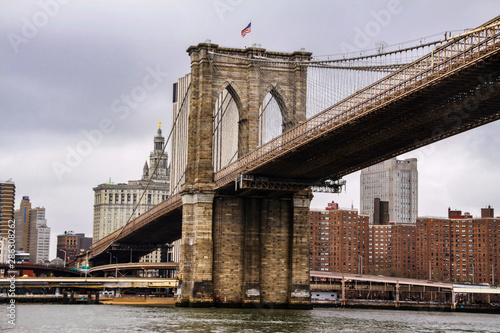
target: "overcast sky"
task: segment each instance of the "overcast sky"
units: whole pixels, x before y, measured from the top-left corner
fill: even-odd
[[[33,206],[45,206],[48,225],[52,228],[51,259],[55,256],[56,236],[70,229],[92,235],[93,213],[93,187],[106,181],[123,182],[140,178],[143,165],[153,147],[153,137],[161,120],[165,135],[171,122],[172,83],[190,71],[187,47],[209,40],[222,46],[242,48],[250,44],[250,37],[241,38],[240,32],[251,20],[252,26],[251,40],[269,50],[290,52],[304,48],[317,56],[342,53],[342,45],[374,47],[379,41],[391,45],[432,35],[475,27],[500,14],[499,0],[479,1],[462,0],[376,1],[219,0],[191,1],[105,1],[51,0],[30,1],[2,0],[0,4],[1,59],[0,66],[0,181],[12,178],[16,185],[16,210],[23,196],[29,196]],[[448,207],[479,214],[480,208],[490,205],[500,211],[500,194],[498,188],[500,177],[500,124],[496,122],[401,156],[418,158],[419,180],[419,215],[446,216]],[[359,207],[359,172],[345,177],[348,182],[346,192],[339,195],[316,195],[311,207],[322,208],[333,199],[343,207]],[[376,27],[371,37],[361,42],[359,34],[370,27]],[[131,101],[125,99],[133,92],[146,92]]]

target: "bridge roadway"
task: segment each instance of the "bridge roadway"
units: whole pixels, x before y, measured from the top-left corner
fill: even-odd
[[[278,137],[229,165],[214,175],[217,195],[239,195],[275,180],[282,183],[289,180],[304,187],[328,179],[335,179],[373,164],[496,120],[500,118],[500,16],[476,29],[453,39],[430,54],[356,93],[306,121],[298,124]],[[118,258],[126,258],[130,247],[137,246],[136,256],[141,254],[140,246],[160,244],[181,238],[182,212],[181,195],[175,195],[106,237],[95,243],[89,255],[97,263],[105,263],[106,250],[112,249]],[[235,179],[238,179],[239,190],[235,190]],[[266,191],[260,190],[259,195],[266,195]]]
[[[109,262],[109,255],[106,251],[113,251],[112,256],[115,256],[119,262],[128,262],[132,253],[132,262],[137,261],[139,257],[149,253],[165,243],[170,243],[181,238],[182,222],[182,202],[180,194],[178,194],[168,198],[168,199],[131,221],[123,227],[115,231],[92,245],[92,249],[88,253],[88,258],[93,260],[96,265],[103,265]],[[85,259],[85,256],[81,256],[80,259]]]
[[[114,289],[118,288],[122,289],[131,288],[176,288],[178,284],[178,279],[154,278],[139,278],[127,277],[115,278],[93,277],[40,277],[38,278],[16,278],[15,283],[16,289],[24,287],[34,288],[34,287],[57,288],[101,288],[99,289],[107,288]],[[8,289],[11,284],[11,280],[7,278],[0,278],[0,289],[4,288]]]
[[[123,289],[130,288],[177,288],[179,279],[125,277],[115,278],[93,277],[39,277],[37,278],[15,278],[15,284],[17,288],[24,287],[68,288],[72,287],[77,288],[108,288],[112,289],[119,288]],[[394,285],[421,286],[436,289],[443,289],[455,293],[496,294],[500,294],[500,287],[477,285],[471,285],[413,279],[379,276],[339,273],[321,272],[311,271],[311,286],[313,291],[325,290],[329,283],[337,281],[339,282],[346,281],[350,282],[355,281]],[[11,280],[7,278],[0,278],[0,288],[9,288]],[[317,283],[322,280],[327,283]]]
[[[159,270],[169,270],[173,271],[179,269],[179,264],[174,262],[168,263],[140,263],[122,263],[105,265],[99,266],[95,266],[90,268],[89,273],[93,276],[100,274],[104,274],[105,277],[110,273],[114,273],[117,278],[118,274],[124,271],[136,271]],[[126,276],[123,273],[122,276]]]
[[[74,271],[68,269],[68,268],[57,266],[51,266],[43,265],[28,263],[20,263],[12,265],[15,268],[11,268],[11,264],[7,263],[0,263],[0,269],[5,271],[4,276],[6,276],[10,273],[17,272],[19,276],[23,276],[27,271],[32,272],[37,276],[44,274],[45,275],[70,276],[79,276],[81,273]]]

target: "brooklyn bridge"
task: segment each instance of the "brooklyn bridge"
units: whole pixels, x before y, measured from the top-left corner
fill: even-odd
[[[373,164],[499,119],[500,115],[500,16],[475,29],[439,40],[403,48],[380,49],[372,54],[321,58],[303,50],[290,53],[274,52],[255,46],[244,49],[229,48],[206,42],[187,48],[191,61],[191,72],[175,83],[171,145],[171,196],[165,201],[94,244],[87,256],[94,266],[108,263],[110,251],[118,262],[128,262],[132,255],[134,260],[164,244],[181,239],[181,289],[180,304],[191,306],[266,306],[300,308],[310,306],[309,236],[309,207],[313,191],[337,192],[343,185],[343,176]]]

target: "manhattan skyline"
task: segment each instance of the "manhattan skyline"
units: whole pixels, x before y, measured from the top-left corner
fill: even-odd
[[[391,45],[430,36],[427,41],[438,39],[445,32],[460,33],[463,29],[476,27],[492,18],[499,12],[500,4],[494,1],[469,2],[465,1],[416,2],[378,1],[347,3],[288,1],[194,1],[187,4],[176,1],[152,1],[146,6],[137,1],[100,3],[73,1],[63,4],[54,0],[28,3],[5,2],[0,5],[0,16],[4,33],[0,50],[3,61],[1,80],[0,165],[0,180],[12,179],[16,184],[15,209],[19,208],[22,196],[27,196],[47,210],[47,220],[52,229],[51,244],[55,244],[55,237],[68,229],[92,235],[93,193],[92,188],[111,179],[117,183],[140,178],[143,165],[151,150],[151,142],[160,121],[166,138],[171,125],[172,84],[191,70],[186,48],[208,40],[223,46],[242,48],[256,42],[268,50],[290,52],[304,48],[315,56],[342,53],[347,48],[372,49],[381,41]],[[499,123],[495,122],[398,157],[418,159],[419,183],[419,216],[446,216],[448,206],[478,215],[482,207],[500,208],[500,196],[495,185],[500,180]],[[311,207],[321,209],[334,199],[341,206],[359,208],[359,172],[346,176],[347,189],[339,195],[316,194]],[[252,21],[252,32],[243,38],[240,31]],[[369,38],[359,38],[368,31]],[[51,260],[56,250],[51,249]]]

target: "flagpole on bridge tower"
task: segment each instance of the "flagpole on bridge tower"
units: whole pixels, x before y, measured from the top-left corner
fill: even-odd
[[[250,48],[252,47],[251,36],[251,19],[250,22],[241,32],[241,36],[244,37],[248,34],[250,34],[250,41],[249,39],[250,43]]]

